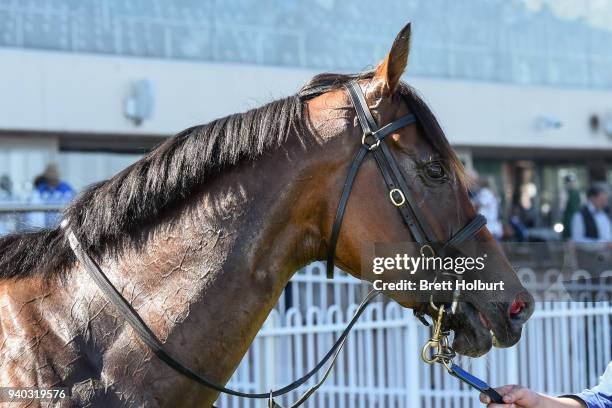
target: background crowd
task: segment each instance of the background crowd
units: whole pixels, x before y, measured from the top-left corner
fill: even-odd
[[[595,183],[585,189],[580,189],[577,184],[576,177],[570,173],[564,177],[565,189],[559,198],[560,216],[549,228],[535,228],[529,208],[525,208],[521,194],[513,194],[514,198],[508,211],[503,210],[502,201],[490,177],[480,176],[473,171],[472,177],[474,181],[470,191],[470,196],[476,209],[487,218],[487,226],[495,238],[501,241],[520,242],[539,242],[563,240],[570,240],[577,243],[612,243],[612,227],[610,211],[610,186],[603,183]],[[0,212],[0,234],[9,232],[9,222],[17,223],[16,227],[20,229],[52,226],[57,223],[60,210],[75,197],[76,192],[70,184],[61,177],[58,164],[50,161],[46,166],[43,172],[33,179],[28,194],[24,197],[17,197],[14,193],[11,178],[5,174],[0,177],[0,206],[7,206],[19,201],[24,205],[31,206],[31,211],[25,211],[18,216]]]
[[[521,200],[517,199],[511,203],[511,208],[508,217],[504,219],[500,207],[501,201],[496,191],[492,186],[488,178],[475,176],[476,182],[471,192],[472,201],[479,212],[487,218],[487,224],[488,228],[496,239],[517,242],[540,242],[552,239],[559,239],[570,240],[577,243],[592,243],[596,242],[607,243],[612,242],[612,224],[610,220],[610,187],[604,183],[596,183],[584,190],[580,190],[576,184],[576,179],[574,175],[570,174],[564,178],[565,184],[564,194],[559,199],[563,201],[560,205],[563,209],[561,218],[553,224],[550,231],[556,234],[542,234],[542,230],[529,228],[531,222],[528,209],[523,206]]]
[[[61,179],[58,164],[51,162],[46,165],[43,172],[37,176],[32,181],[29,194],[24,197],[19,197],[14,194],[12,181],[8,175],[0,175],[0,207],[5,206],[7,211],[0,214],[0,235],[15,231],[55,226],[59,221],[61,210],[75,197],[76,193],[69,183]],[[16,210],[11,213],[11,209]]]

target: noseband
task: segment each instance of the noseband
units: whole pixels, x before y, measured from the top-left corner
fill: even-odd
[[[479,214],[453,236],[441,244],[424,216],[404,178],[396,160],[385,141],[386,137],[404,127],[417,122],[415,115],[409,114],[380,128],[378,126],[372,115],[359,85],[356,81],[350,81],[346,87],[363,133],[360,147],[352,161],[342,192],[336,213],[327,254],[327,278],[333,278],[335,253],[344,215],[352,188],[358,171],[369,151],[374,157],[389,191],[389,198],[393,206],[397,208],[404,222],[420,249],[421,255],[429,250],[431,256],[443,256],[448,248],[459,244],[474,237],[486,224],[486,218]]]

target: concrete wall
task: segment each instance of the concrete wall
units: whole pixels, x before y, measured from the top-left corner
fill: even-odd
[[[254,107],[271,100],[297,91],[315,72],[309,70],[239,64],[192,62],[12,49],[0,49],[0,129],[11,130],[113,134],[142,134],[171,135],[191,125],[205,123],[220,116]],[[405,79],[420,90],[425,99],[430,103],[454,144],[467,146],[532,147],[612,150],[612,139],[602,133],[592,134],[587,121],[592,113],[601,114],[612,110],[612,92],[579,89],[524,86],[494,83],[416,78],[407,75]],[[123,98],[127,95],[131,80],[150,79],[155,87],[155,110],[152,119],[137,127],[123,115]],[[564,124],[559,130],[538,130],[534,124],[540,114],[559,118]]]

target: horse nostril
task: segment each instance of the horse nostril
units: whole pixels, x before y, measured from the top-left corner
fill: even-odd
[[[521,313],[522,311],[525,307],[525,302],[521,300],[517,299],[515,299],[511,305],[509,311],[510,317],[514,317]]]
[[[509,307],[508,311],[510,318],[517,319],[523,318],[522,313],[526,309],[530,307],[529,301],[528,300],[528,296],[520,292]],[[524,317],[527,318],[528,316]]]

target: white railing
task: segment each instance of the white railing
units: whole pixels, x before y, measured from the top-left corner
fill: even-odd
[[[10,198],[2,197],[0,200],[0,236],[6,234],[10,233],[30,230],[38,228],[52,227],[56,225],[59,219],[59,215],[66,205],[70,198],[65,198],[61,196],[56,197],[36,194],[31,194],[30,196],[24,197],[14,197]]]
[[[305,406],[310,407],[407,407],[411,408],[480,407],[477,393],[460,383],[437,366],[433,367],[420,362],[420,349],[430,336],[429,329],[421,325],[409,311],[392,302],[382,301],[370,306],[354,329],[330,377]],[[484,357],[476,359],[460,359],[461,365],[492,384],[520,383],[550,394],[573,393],[594,385],[612,357],[611,331],[612,319],[612,303],[609,298],[602,303],[538,302],[535,314],[527,324],[520,344],[508,349],[494,349]],[[314,366],[318,360],[331,346],[336,337],[350,319],[356,307],[368,288],[355,279],[339,273],[331,283],[325,279],[323,265],[315,262],[292,278],[292,307],[287,308],[283,298],[271,314],[228,384],[243,391],[258,392],[286,385]],[[262,407],[266,403],[222,396],[217,402],[219,407]],[[314,383],[316,379],[277,402],[287,405],[298,398],[304,390]]]

